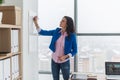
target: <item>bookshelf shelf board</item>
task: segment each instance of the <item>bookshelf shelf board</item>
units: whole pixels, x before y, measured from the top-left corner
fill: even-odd
[[[16,55],[20,55],[21,53],[22,52],[18,52],[14,54],[12,53],[0,54],[0,60],[5,60],[3,59],[9,58]]]
[[[16,28],[20,29],[21,27],[22,26],[14,25],[4,24],[0,24],[0,28]]]

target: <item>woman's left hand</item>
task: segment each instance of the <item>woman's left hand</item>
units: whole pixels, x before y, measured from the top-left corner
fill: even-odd
[[[65,56],[60,56],[59,59],[60,61],[64,61],[66,59],[70,57],[67,55],[63,55]]]

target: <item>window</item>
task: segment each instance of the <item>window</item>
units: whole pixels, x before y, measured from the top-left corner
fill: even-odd
[[[51,0],[53,1],[47,0],[42,0],[42,1],[40,0],[38,4],[39,4],[38,12],[39,22],[40,25],[42,29],[48,29],[48,30],[57,28],[58,27],[59,27],[60,22],[63,17],[66,16],[71,16],[74,20],[74,0]],[[47,36],[39,36],[39,46],[38,44],[39,48],[38,47],[39,51],[39,70],[42,72],[50,72],[51,70],[51,63],[50,65],[51,61],[50,63],[51,59],[51,53],[49,49],[49,45],[51,40],[51,37]],[[71,64],[73,64],[72,62]],[[73,71],[73,68],[72,69]]]
[[[105,72],[104,68],[105,70],[105,61],[120,61],[120,36],[98,36],[93,35],[89,36],[78,36],[78,45],[79,43],[78,47],[79,51],[78,52],[79,56],[78,54],[79,58],[78,63],[78,68],[79,72],[90,72],[103,73]]]
[[[118,0],[78,0],[78,32],[81,33],[119,33],[120,31],[119,27],[120,25],[120,4],[119,6],[120,1]]]
[[[81,72],[90,72],[103,73],[105,72],[104,67],[105,69],[105,61],[120,61],[120,47],[119,43],[120,39],[120,28],[119,30],[120,22],[120,13],[119,8],[120,10],[119,0],[78,0],[78,5],[77,3],[78,11],[78,17],[77,15],[78,21],[77,20],[78,24],[77,26],[78,36],[78,50],[79,48],[78,55],[78,71]]]
[[[120,22],[120,4],[119,6],[120,1],[118,0],[77,0],[78,3],[77,4],[77,29],[78,51],[78,71],[81,72],[91,72],[104,73],[105,61],[120,61],[120,44],[119,46],[120,40],[120,28],[119,30]],[[41,1],[43,2],[39,1],[39,8],[38,12],[39,20],[41,28],[46,29],[54,29],[59,26],[59,23],[63,16],[68,15],[66,16],[71,16],[74,20],[74,1],[76,0],[51,0],[53,1],[46,0]],[[50,72],[51,68],[51,64],[50,63],[51,59],[50,55],[51,56],[50,50],[48,48],[51,38],[52,37],[44,36],[39,36],[39,67],[40,69],[39,70],[43,72],[48,71]],[[72,66],[74,62],[72,57],[71,64]],[[73,67],[71,67],[72,72],[73,71]],[[98,63],[99,61],[99,65]]]

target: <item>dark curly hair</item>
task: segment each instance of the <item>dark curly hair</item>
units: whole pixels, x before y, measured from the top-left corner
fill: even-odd
[[[67,22],[66,25],[67,23],[66,29],[66,33],[67,31],[68,37],[69,37],[71,33],[75,33],[75,28],[74,23],[72,18],[68,16],[64,16],[64,17],[67,21]]]

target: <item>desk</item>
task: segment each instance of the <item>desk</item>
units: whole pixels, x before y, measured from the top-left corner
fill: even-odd
[[[97,74],[89,73],[85,73],[73,72],[71,75],[70,80],[107,80],[105,75],[103,74]]]

